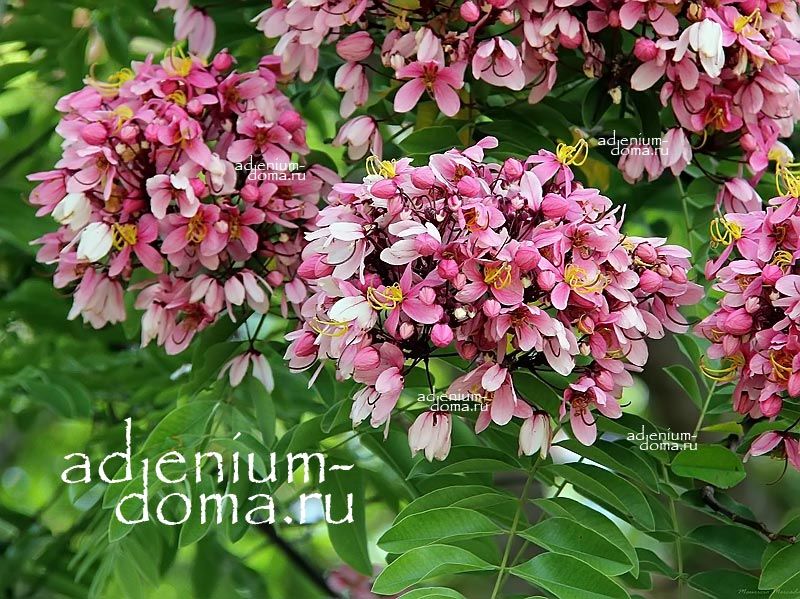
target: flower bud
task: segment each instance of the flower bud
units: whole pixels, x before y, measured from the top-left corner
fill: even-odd
[[[458,190],[463,196],[472,197],[478,196],[481,192],[481,186],[478,181],[478,180],[471,176],[464,176],[459,181],[457,185]]]
[[[541,209],[544,216],[549,219],[559,219],[564,217],[569,209],[569,205],[566,199],[556,194],[549,193],[542,199]]]
[[[139,132],[139,128],[133,125],[127,124],[122,127],[118,135],[121,141],[129,145],[130,145],[136,142]]]
[[[465,308],[459,306],[453,311],[453,315],[456,320],[461,321],[465,320],[469,316]]]
[[[260,196],[259,189],[257,186],[251,183],[246,183],[242,188],[240,192],[241,197],[245,202],[252,203],[258,200],[259,196]]]
[[[414,325],[408,322],[404,322],[399,326],[398,331],[399,338],[404,340],[409,338],[414,335],[415,329]]]
[[[416,188],[425,190],[435,185],[436,179],[430,167],[426,167],[416,168],[411,174],[411,182]]]
[[[284,276],[281,272],[277,271],[270,271],[266,277],[267,283],[272,287],[277,287],[281,285],[284,280]]]
[[[427,233],[424,233],[417,236],[414,240],[414,249],[423,256],[429,256],[434,254],[438,250],[441,245],[437,240]]]
[[[646,243],[640,243],[636,248],[634,252],[635,256],[645,263],[648,264],[655,264],[658,258],[657,250],[650,244],[645,242]]]
[[[554,272],[548,270],[538,272],[537,277],[537,284],[539,288],[545,291],[550,291],[555,287],[556,281],[556,277]]]
[[[108,136],[107,128],[101,123],[95,122],[87,125],[81,129],[80,133],[81,137],[87,144],[94,145],[99,145],[105,142]]]
[[[663,278],[656,273],[650,270],[644,270],[640,276],[639,286],[644,293],[651,294],[657,292],[663,285]]]
[[[530,456],[538,452],[543,460],[549,453],[552,440],[552,429],[549,415],[544,412],[535,412],[531,417],[524,420],[520,429],[518,454]]]
[[[501,306],[498,301],[491,299],[487,299],[482,306],[482,310],[485,315],[490,318],[495,318],[500,314]]]
[[[744,308],[749,314],[753,314],[759,310],[760,306],[760,297],[749,297],[745,302]]]
[[[534,246],[522,246],[516,250],[514,257],[514,262],[521,270],[526,271],[533,269],[538,265],[541,258],[539,251]]]
[[[467,279],[465,274],[458,272],[451,282],[454,287],[458,290],[461,290],[467,283]]]
[[[478,6],[471,0],[467,0],[466,2],[462,3],[459,9],[460,14],[463,20],[469,23],[474,23],[478,21],[480,17],[480,10]]]
[[[397,192],[397,187],[393,180],[389,179],[386,179],[375,182],[370,188],[370,192],[374,197],[387,200],[395,196]]]
[[[194,178],[189,181],[196,196],[201,199],[206,197],[208,194],[208,188],[204,181],[198,178]]]
[[[672,274],[670,278],[671,281],[678,284],[685,284],[688,280],[685,269],[680,266],[674,266],[672,269]]]
[[[375,369],[381,364],[380,355],[376,348],[369,346],[358,350],[354,360],[354,365],[357,370],[367,371]]]
[[[499,16],[499,21],[505,25],[509,26],[516,23],[516,18],[514,12],[510,10],[503,10]]]
[[[212,65],[214,69],[220,72],[226,72],[232,67],[233,63],[233,59],[227,50],[222,50],[214,57],[212,61]]]
[[[752,329],[753,323],[753,316],[743,309],[737,309],[728,316],[722,325],[723,330],[727,333],[738,336],[744,335]]]
[[[608,13],[608,22],[610,27],[615,28],[619,28],[621,25],[621,23],[618,10],[610,10]]]
[[[454,260],[450,259],[444,259],[438,263],[437,268],[437,274],[447,281],[451,280],[459,273],[459,269],[458,265]]]
[[[521,177],[524,172],[524,168],[522,164],[518,159],[512,158],[507,158],[502,167],[502,172],[509,181],[517,181]]]
[[[763,268],[762,272],[763,282],[765,285],[774,286],[775,283],[784,276],[782,269],[776,265],[768,264]]]
[[[472,343],[468,341],[462,341],[457,343],[457,350],[461,357],[466,360],[471,360],[475,358],[478,354],[478,350],[476,346]]]
[[[454,337],[454,334],[450,326],[446,324],[438,323],[433,326],[431,333],[431,341],[435,346],[440,348],[447,347],[452,341]]]
[[[658,54],[658,49],[655,42],[649,38],[641,37],[635,41],[633,52],[637,59],[643,62],[654,60]]]
[[[360,31],[347,36],[336,44],[336,51],[338,55],[346,61],[355,62],[362,61],[369,57],[374,48],[374,43],[370,35],[367,31]]]
[[[771,418],[778,415],[781,410],[783,401],[780,396],[776,394],[772,394],[765,400],[759,402],[759,407],[764,416],[768,418]]]

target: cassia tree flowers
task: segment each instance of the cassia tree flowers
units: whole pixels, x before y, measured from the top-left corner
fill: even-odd
[[[723,293],[716,310],[697,327],[697,332],[711,342],[707,357],[720,362],[718,366],[700,365],[705,374],[720,384],[734,383],[733,406],[736,411],[749,417],[750,421],[769,420],[776,424],[753,441],[748,455],[758,455],[770,452],[785,459],[800,470],[800,436],[795,430],[796,422],[787,426],[781,423],[781,413],[785,401],[793,402],[800,394],[800,271],[796,262],[800,245],[800,182],[796,165],[780,164],[776,172],[778,193],[765,207],[747,212],[730,212],[712,221],[710,235],[714,246],[720,248],[720,255],[706,265],[706,275],[714,280],[714,288]]]
[[[445,116],[452,117],[463,107],[477,115],[489,94],[480,90],[481,84],[503,89],[511,98],[524,89],[530,103],[540,102],[555,86],[560,65],[580,66],[586,77],[598,79],[602,94],[594,102],[621,103],[624,94],[656,88],[662,106],[670,106],[675,125],[665,129],[659,147],[619,161],[627,180],[634,181],[646,172],[651,180],[667,168],[679,174],[691,160],[694,150],[714,155],[738,142],[753,173],[762,174],[779,137],[789,137],[800,114],[800,90],[796,81],[800,70],[800,29],[795,2],[773,3],[746,1],[717,3],[680,1],[607,0],[542,2],[499,0],[486,2],[424,3],[408,8],[373,0],[350,3],[329,0],[276,2],[259,16],[257,26],[267,37],[279,39],[274,51],[282,58],[282,73],[310,81],[319,67],[321,50],[333,43],[343,63],[335,74],[335,87],[343,93],[340,110],[343,119],[394,90],[394,111],[410,112],[422,98],[431,98]],[[368,115],[359,115],[344,123],[335,142],[348,147],[353,158],[365,155],[370,139],[373,151],[380,146],[376,119]],[[643,119],[652,119],[656,114],[642,114]]]
[[[568,414],[574,437],[588,446],[597,438],[593,410],[612,418],[621,416],[620,394],[648,359],[646,340],[663,337],[665,330],[684,331],[688,326],[677,308],[700,301],[703,288],[687,280],[689,252],[662,239],[629,237],[621,233],[622,210],[597,191],[575,181],[570,165],[584,161],[587,145],[559,146],[556,153],[542,150],[523,161],[511,158],[500,164],[484,162],[484,150],[497,146],[495,138],[485,138],[467,150],[433,155],[427,165],[415,167],[408,158],[394,162],[371,158],[364,182],[336,184],[308,239],[298,273],[313,291],[302,307],[303,327],[287,336],[291,343],[286,353],[291,369],[311,368],[317,361],[335,360],[338,376],[364,385],[355,395],[351,416],[356,424],[368,419],[374,428],[387,424],[404,388],[404,377],[412,367],[451,347],[469,364],[466,373],[451,383],[447,394],[476,397],[489,406],[477,417],[476,430],[522,418],[521,451],[530,454],[550,446],[550,416],[515,391],[514,373],[554,371],[569,381],[562,395],[561,416]],[[428,458],[444,459],[450,444],[451,413],[427,411],[417,418],[408,435],[413,450],[424,450]]]
[[[159,64],[149,59],[120,71],[104,82],[89,76],[86,87],[62,98],[56,106],[64,115],[56,130],[63,138],[63,156],[54,169],[29,176],[40,183],[29,196],[40,216],[51,215],[62,226],[40,238],[39,262],[56,264],[54,285],[75,295],[69,318],[80,316],[95,328],[125,320],[124,291],[136,293],[135,307],[142,310],[142,346],[154,340],[172,354],[186,349],[195,334],[213,323],[225,312],[234,320],[246,310],[265,313],[275,290],[282,287],[283,308],[303,300],[307,291],[294,275],[307,226],[316,215],[323,180],[336,176],[316,165],[299,177],[287,172],[293,156],[306,153],[305,122],[276,87],[275,63],[268,56],[254,72],[236,73],[231,55],[220,52],[207,66],[201,59],[171,49]],[[271,380],[264,358],[256,353],[248,356],[263,381]],[[249,171],[236,166],[249,160],[263,161],[264,171]]]

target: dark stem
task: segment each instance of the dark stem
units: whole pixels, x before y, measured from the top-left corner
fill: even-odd
[[[281,550],[291,562],[301,570],[311,582],[326,594],[326,597],[335,598],[341,598],[341,596],[330,588],[322,574],[311,565],[293,546],[280,536],[273,525],[264,523],[256,526],[259,531],[269,538],[271,542]]]
[[[732,521],[749,527],[754,529],[772,541],[777,540],[781,540],[793,544],[797,542],[797,537],[793,535],[788,535],[776,533],[769,530],[764,523],[740,516],[728,508],[719,503],[715,496],[715,490],[713,486],[708,485],[701,488],[701,496],[705,504],[713,510],[726,516]]]

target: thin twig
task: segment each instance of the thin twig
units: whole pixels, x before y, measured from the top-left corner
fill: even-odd
[[[724,515],[732,521],[752,528],[760,533],[772,541],[777,540],[781,540],[793,544],[797,542],[797,536],[776,533],[769,530],[764,523],[751,519],[742,517],[720,503],[715,496],[715,490],[713,486],[708,485],[701,488],[701,497],[706,505],[716,512]]]

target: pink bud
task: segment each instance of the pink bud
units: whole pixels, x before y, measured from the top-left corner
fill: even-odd
[[[524,168],[522,164],[518,159],[512,158],[508,158],[504,163],[502,169],[503,173],[509,181],[517,181],[521,177],[524,172]]]
[[[233,63],[233,59],[231,55],[226,50],[222,50],[216,55],[212,61],[212,65],[214,69],[220,72],[226,72],[232,67]]]
[[[645,293],[650,294],[657,292],[663,285],[663,278],[656,273],[650,270],[644,270],[640,276],[639,286]]]
[[[753,323],[753,317],[743,309],[737,309],[728,316],[722,325],[723,331],[730,334],[739,336],[747,333],[752,329]]]
[[[146,126],[145,131],[145,138],[148,142],[153,143],[158,142],[158,133],[160,126],[154,123],[151,123]]]
[[[196,116],[201,114],[204,109],[204,105],[196,98],[194,98],[188,102],[186,106],[186,109],[189,114]]]
[[[317,354],[317,347],[315,343],[316,336],[313,334],[308,332],[303,334],[303,336],[298,339],[293,346],[293,353],[299,357],[305,357]]]
[[[82,139],[87,143],[91,145],[99,145],[105,142],[108,136],[107,128],[101,123],[95,122],[89,124],[82,128],[80,134]]]
[[[530,270],[536,267],[539,263],[541,256],[537,249],[531,246],[523,246],[518,248],[514,257],[514,262],[521,270],[526,271]]]
[[[612,10],[608,12],[608,22],[610,27],[615,28],[619,28],[621,24],[618,10]]]
[[[471,360],[477,356],[478,352],[478,348],[472,343],[468,341],[458,341],[457,344],[457,350],[459,354],[463,359],[467,360]]]
[[[556,194],[549,193],[542,199],[541,209],[544,216],[549,219],[556,219],[563,218],[566,214],[569,208],[569,205],[566,199]]]
[[[634,54],[639,61],[646,62],[655,59],[658,54],[658,49],[655,42],[650,39],[641,37],[636,40],[634,47]]]
[[[425,166],[413,170],[411,174],[411,181],[414,186],[419,189],[428,189],[436,183],[435,175],[430,167]]]
[[[745,309],[748,313],[753,314],[759,310],[760,306],[760,298],[756,297],[749,297],[745,302]]]
[[[510,10],[504,10],[500,13],[499,18],[500,22],[507,26],[516,23],[516,20],[514,12]]]
[[[327,276],[333,272],[334,267],[326,263],[322,255],[314,255],[304,260],[300,265],[297,272],[300,277],[307,280],[313,280]]]
[[[362,371],[375,369],[379,366],[381,361],[379,352],[373,346],[370,346],[359,349],[354,360],[355,368]]]
[[[500,303],[493,299],[488,299],[483,303],[482,310],[485,315],[490,318],[496,318],[500,313],[501,307]]]
[[[414,240],[414,248],[423,256],[429,256],[434,254],[439,248],[441,244],[428,233],[424,233],[417,236]]]
[[[657,250],[650,244],[645,242],[638,245],[635,250],[635,255],[644,262],[648,264],[653,264],[657,261],[658,257]]]
[[[459,11],[462,18],[468,23],[473,23],[477,22],[480,17],[480,10],[476,4],[472,0],[468,0],[460,5]]]
[[[784,273],[780,267],[776,265],[772,265],[768,264],[763,268],[762,272],[763,282],[765,285],[774,286],[775,283],[784,276]]]
[[[772,394],[765,400],[759,402],[759,407],[763,415],[768,418],[771,418],[780,413],[782,406],[782,400],[780,396],[776,394]]]
[[[370,193],[374,196],[381,199],[389,199],[395,196],[397,191],[397,187],[393,180],[389,179],[384,179],[374,183],[370,189]]]
[[[740,139],[740,144],[743,149],[749,152],[755,151],[759,147],[753,135],[749,133],[743,134]]]
[[[250,183],[246,183],[242,188],[240,192],[240,196],[245,202],[252,203],[256,201],[259,197],[259,190],[257,186]]]
[[[747,455],[758,456],[769,452],[779,445],[783,439],[782,435],[778,432],[774,431],[769,431],[762,434],[754,440]]]
[[[282,273],[278,271],[272,271],[267,274],[266,279],[267,283],[272,287],[278,287],[283,283],[284,277]]]
[[[455,288],[456,290],[460,290],[466,285],[468,281],[464,273],[458,272],[451,282],[451,283]]]
[[[688,280],[685,269],[680,266],[674,266],[672,270],[672,274],[670,278],[671,281],[678,284],[685,284]]]
[[[672,267],[668,264],[662,263],[657,265],[655,271],[660,275],[665,278],[670,278],[672,275]]]
[[[542,290],[547,291],[551,290],[555,287],[556,281],[556,277],[554,272],[548,270],[538,272],[537,279],[537,284]]]
[[[129,145],[135,143],[137,139],[139,132],[139,128],[133,125],[128,124],[122,127],[118,135],[121,141]]]
[[[411,323],[405,322],[399,326],[398,331],[399,337],[404,340],[409,338],[413,335],[415,331],[415,327]]]
[[[200,198],[205,198],[208,194],[208,189],[205,183],[201,179],[197,178],[194,178],[189,181],[196,196]]]
[[[454,333],[449,325],[440,323],[434,325],[431,332],[431,341],[435,346],[440,348],[447,347],[452,341],[454,337]]]
[[[788,64],[790,61],[790,57],[786,49],[781,46],[777,44],[773,44],[769,51],[770,56],[775,60],[777,64],[782,65]]]
[[[481,192],[481,187],[477,179],[471,176],[464,176],[459,181],[457,185],[459,191],[463,196],[472,197],[478,196]]]
[[[372,52],[374,47],[374,43],[370,35],[367,31],[359,31],[348,36],[339,41],[336,45],[336,51],[338,55],[346,61],[357,62],[364,60],[369,57]]]
[[[450,280],[458,274],[459,272],[458,264],[454,260],[450,259],[444,259],[439,262],[437,266],[437,272],[442,278],[446,280]]]

